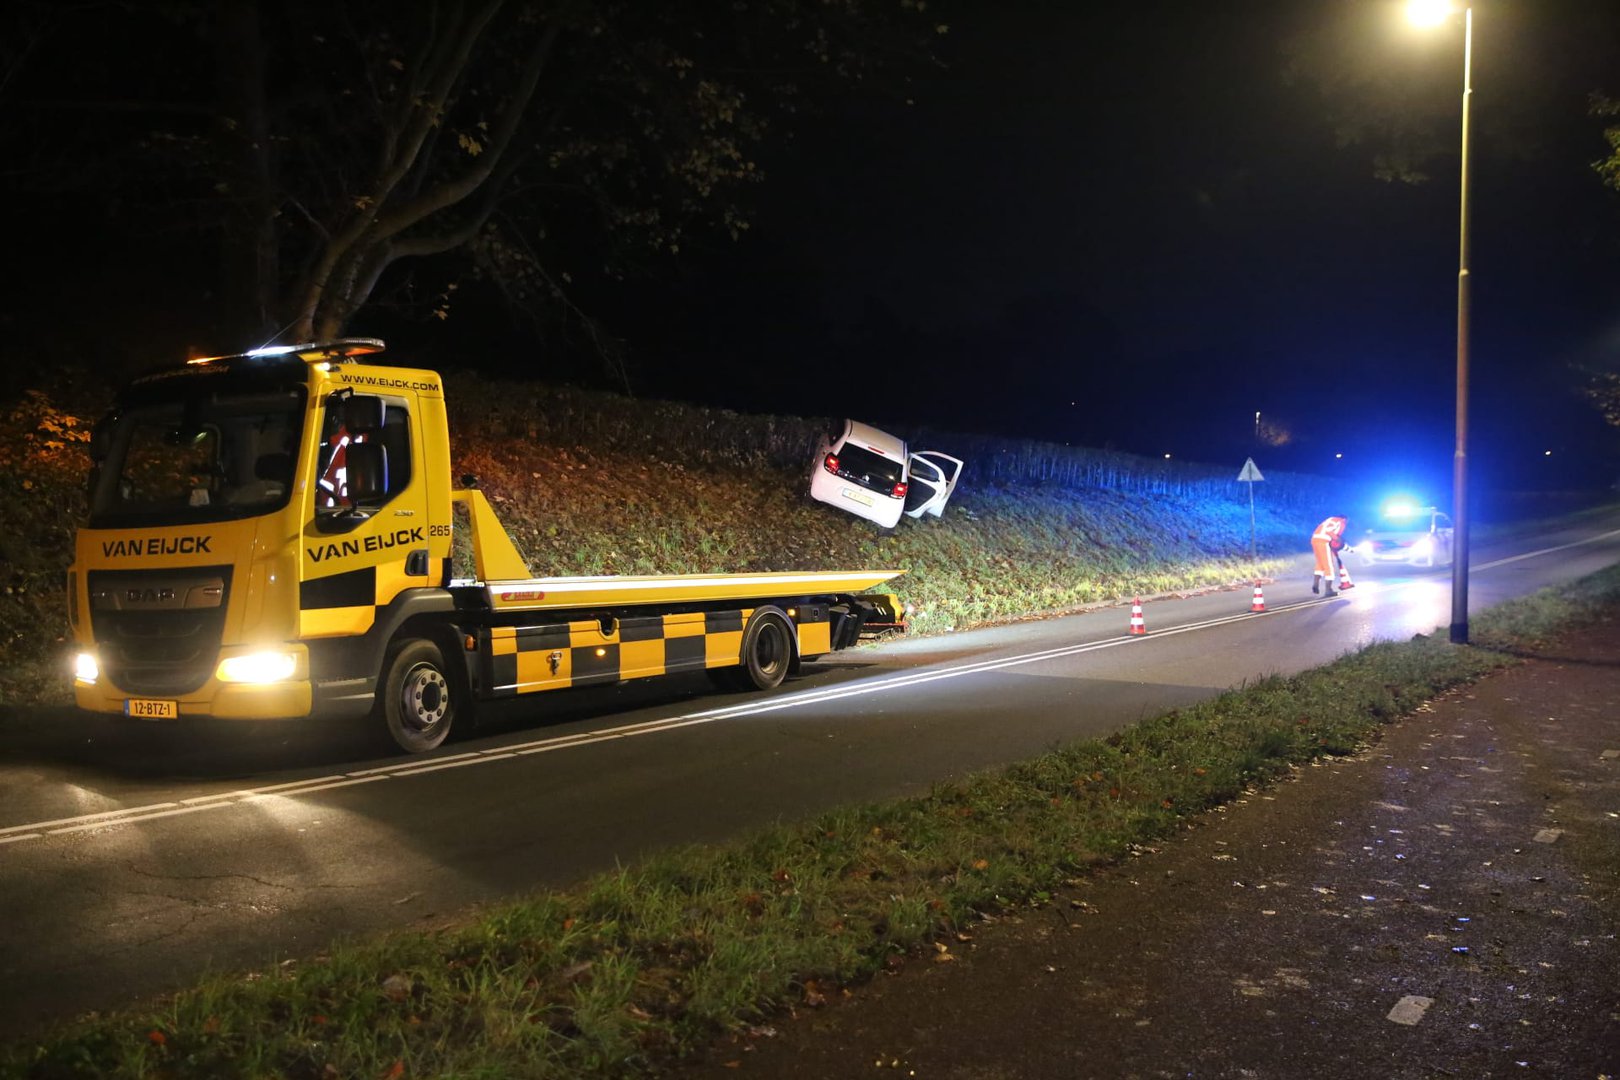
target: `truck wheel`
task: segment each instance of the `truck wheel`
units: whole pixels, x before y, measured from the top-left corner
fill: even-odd
[[[740,650],[741,662],[737,667],[717,669],[715,673],[723,684],[739,690],[757,689],[768,690],[779,686],[787,676],[795,658],[794,632],[791,623],[782,612],[774,608],[767,608],[755,612],[744,631]]]
[[[405,642],[393,652],[385,667],[379,702],[388,731],[397,745],[408,753],[422,753],[438,747],[448,735],[457,710],[457,696],[445,671],[445,665],[439,648],[430,641],[418,639]]]

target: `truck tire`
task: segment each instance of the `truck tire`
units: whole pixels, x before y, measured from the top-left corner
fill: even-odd
[[[459,696],[447,672],[440,649],[432,641],[411,638],[390,651],[379,690],[378,705],[390,736],[399,747],[409,753],[421,753],[437,748],[447,737],[456,714]]]
[[[795,664],[795,634],[791,622],[779,608],[767,607],[755,611],[744,630],[740,652],[740,664],[735,667],[716,669],[714,673],[721,684],[737,690],[761,689],[773,689],[781,684]]]

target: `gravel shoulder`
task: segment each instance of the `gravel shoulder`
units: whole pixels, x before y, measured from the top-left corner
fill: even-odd
[[[1281,1078],[1620,1077],[1620,647],[1620,612],[1610,617],[1552,643],[1524,663],[1440,698],[1386,730],[1380,742],[1354,757],[1323,762],[1192,822],[1175,840],[1069,884],[1044,905],[969,925],[941,951],[908,958],[873,980],[724,1040],[679,1075],[686,1080],[746,1076],[788,1080],[890,1075],[951,1080],[1201,1077]]]

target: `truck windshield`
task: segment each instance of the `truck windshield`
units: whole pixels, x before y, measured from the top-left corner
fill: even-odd
[[[149,400],[127,405],[108,417],[98,438],[105,452],[92,474],[90,527],[123,527],[199,523],[260,515],[284,506],[290,494],[304,414],[304,389],[293,387],[269,390],[191,394],[172,400]]]

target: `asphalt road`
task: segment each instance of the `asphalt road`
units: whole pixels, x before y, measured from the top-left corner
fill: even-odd
[[[1310,596],[1308,562],[1297,575],[1265,586],[1266,613],[1250,614],[1250,588],[1146,602],[1147,636],[1127,636],[1128,606],[835,654],[777,694],[715,695],[702,677],[563,694],[502,709],[485,729],[426,758],[372,758],[362,733],[283,724],[204,729],[81,716],[67,709],[0,712],[0,1038],[80,1011],[113,1007],[184,985],[205,969],[238,969],[316,951],[338,936],[443,924],[476,906],[537,886],[563,885],[656,848],[721,839],[772,820],[798,818],[838,804],[917,792],[939,779],[1029,756],[1062,741],[1097,735],[1268,674],[1300,671],[1373,641],[1426,632],[1449,621],[1449,571],[1354,567],[1359,587],[1332,601]],[[1513,543],[1475,542],[1470,596],[1473,610],[1620,562],[1620,514]]]

